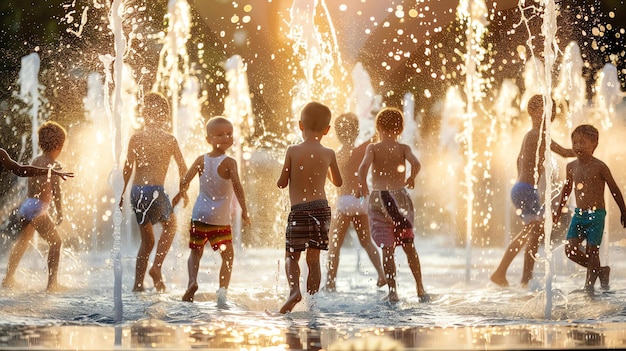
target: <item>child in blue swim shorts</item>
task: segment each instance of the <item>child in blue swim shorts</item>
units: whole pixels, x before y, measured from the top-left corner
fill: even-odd
[[[568,258],[587,269],[586,278],[584,288],[588,294],[593,295],[595,281],[599,278],[602,289],[609,290],[609,282],[610,266],[601,266],[600,262],[599,251],[604,229],[604,222],[606,213],[604,199],[605,185],[609,187],[610,191],[620,210],[621,214],[620,218],[622,226],[626,227],[626,206],[621,192],[606,164],[592,155],[598,144],[599,134],[598,130],[590,125],[580,125],[573,131],[571,136],[574,151],[578,159],[569,163],[566,168],[566,179],[562,191],[558,209],[552,219],[556,223],[562,213],[573,187],[575,189],[576,209],[568,230],[565,252]],[[582,242],[586,240],[587,245],[583,253]]]

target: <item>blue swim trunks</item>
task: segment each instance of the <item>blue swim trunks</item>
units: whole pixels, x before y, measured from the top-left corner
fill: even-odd
[[[571,239],[582,238],[587,240],[587,245],[600,246],[602,240],[605,223],[606,209],[586,210],[576,208],[570,224],[566,238]]]
[[[156,223],[169,220],[170,216],[173,211],[168,195],[166,194],[163,186],[159,185],[134,185],[131,190],[131,202],[132,208],[135,213],[137,221],[140,225],[147,223],[156,224]]]
[[[46,215],[48,210],[49,204],[36,198],[27,198],[21,205],[18,211],[18,216],[23,219],[29,222],[42,215]]]
[[[525,225],[535,221],[543,220],[543,208],[540,202],[538,191],[530,184],[522,182],[516,182],[511,191],[511,199],[517,210],[521,211],[520,216]]]

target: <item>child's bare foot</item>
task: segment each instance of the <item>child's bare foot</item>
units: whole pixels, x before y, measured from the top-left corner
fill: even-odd
[[[135,286],[134,286],[132,291],[135,292],[144,292],[144,289],[143,284],[135,284]]]
[[[399,302],[399,298],[396,292],[389,292],[389,293],[384,299],[383,297],[383,301],[386,301],[392,304],[398,303]]]
[[[328,280],[325,285],[324,290],[330,292],[336,292],[336,286],[334,281]]]
[[[383,277],[379,277],[376,285],[380,288],[381,287],[385,286],[387,283],[386,279]]]
[[[300,292],[298,290],[297,292],[291,295],[280,310],[279,313],[284,314],[288,312],[291,312],[294,307],[302,300],[302,296]]]
[[[426,303],[431,301],[431,296],[429,294],[423,293],[425,294],[421,295],[418,296],[420,304],[421,303]]]
[[[2,281],[2,287],[6,288],[11,289],[17,288],[19,285],[15,279],[11,277],[12,278],[5,277]]]
[[[48,285],[47,290],[48,293],[60,293],[65,292],[69,290],[69,287],[64,286],[57,283],[53,283]]]
[[[610,278],[610,268],[609,266],[605,266],[600,268],[599,274],[599,278],[601,286],[601,289],[605,290],[609,290],[610,288],[609,280]]]
[[[502,287],[507,287],[510,285],[509,284],[505,276],[501,275],[496,272],[491,275],[490,280],[494,283]]]
[[[198,287],[198,285],[196,284],[189,286],[182,298],[182,301],[191,302],[193,302],[195,293],[197,291]]]
[[[166,291],[166,287],[163,281],[161,273],[156,267],[152,267],[149,271],[149,274],[153,280],[155,289],[159,293],[163,293]]]

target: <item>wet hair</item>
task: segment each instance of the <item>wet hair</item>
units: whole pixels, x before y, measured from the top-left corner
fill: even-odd
[[[156,92],[151,92],[144,96],[143,100],[143,104],[142,115],[146,124],[160,123],[164,122],[168,120],[170,116],[170,107],[168,102],[164,95],[160,93]]]
[[[576,134],[578,134],[597,144],[599,140],[599,133],[598,129],[591,125],[587,124],[583,124],[576,127],[573,131],[571,135],[572,137]]]
[[[387,132],[397,135],[401,134],[404,128],[403,123],[403,113],[399,108],[388,107],[383,109],[377,114],[376,119],[376,127],[381,130]]]
[[[66,130],[59,124],[55,122],[51,121],[47,121],[40,126],[38,130],[38,143],[41,149],[45,152],[56,150],[62,148],[66,138]]]
[[[210,130],[215,126],[219,124],[227,124],[232,125],[232,123],[226,118],[222,116],[214,116],[208,120],[205,126],[206,131],[206,135],[209,136],[210,134]]]
[[[335,131],[338,138],[343,144],[354,142],[359,133],[359,123],[358,118],[355,113],[348,112],[344,113],[337,117],[334,123]]]
[[[304,107],[301,111],[300,119],[302,123],[304,129],[305,129],[317,132],[322,132],[329,126],[331,118],[331,112],[329,108],[325,105],[318,102],[310,102],[304,106]]]

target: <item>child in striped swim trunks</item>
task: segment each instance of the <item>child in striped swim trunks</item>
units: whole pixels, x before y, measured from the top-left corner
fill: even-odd
[[[287,300],[281,308],[279,313],[284,314],[291,311],[302,299],[299,282],[300,276],[299,260],[302,252],[306,250],[306,259],[308,267],[307,290],[308,294],[315,295],[319,290],[321,280],[320,255],[320,250],[328,250],[328,234],[331,217],[331,212],[328,204],[324,187],[328,174],[331,182],[338,187],[342,185],[342,181],[337,162],[335,152],[321,144],[322,137],[327,134],[330,128],[331,112],[327,106],[317,102],[310,102],[302,109],[299,124],[303,137],[303,142],[288,147],[286,153],[282,171],[276,185],[282,189],[288,187],[291,206],[286,232],[286,246],[285,269],[290,288],[290,294]]]

